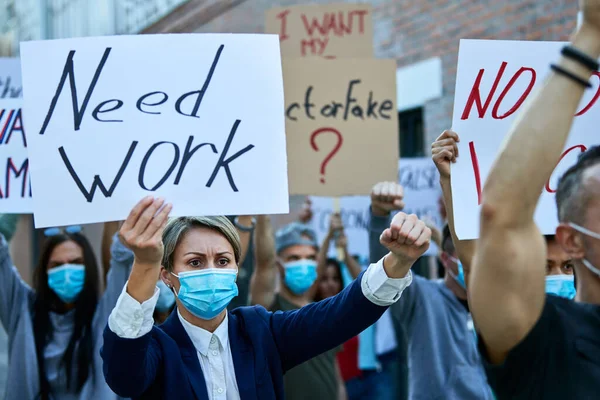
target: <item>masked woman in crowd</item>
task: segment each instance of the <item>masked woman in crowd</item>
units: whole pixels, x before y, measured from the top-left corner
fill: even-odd
[[[400,213],[382,235],[382,242],[391,251],[382,260],[372,265],[349,286],[336,296],[292,311],[271,313],[260,306],[244,307],[228,312],[226,307],[237,294],[236,280],[241,251],[239,236],[232,223],[226,217],[178,217],[166,222],[172,205],[148,196],[135,206],[120,230],[121,240],[134,251],[135,258],[131,274],[119,300],[109,319],[104,335],[104,346],[101,351],[106,381],[115,392],[124,397],[176,399],[199,398],[203,399],[254,398],[263,400],[283,398],[283,374],[293,367],[344,342],[375,322],[411,282],[410,266],[429,246],[430,230],[415,217]],[[164,283],[173,289],[176,296],[176,309],[162,326],[154,326],[152,316],[159,294],[156,281],[159,274]]]
[[[99,350],[102,342],[102,330],[127,278],[128,268],[114,259],[107,278],[106,290],[100,295],[100,272],[91,246],[79,227],[72,226],[64,229],[50,228],[45,231],[46,238],[33,278],[33,288],[27,285],[20,277],[12,262],[6,240],[2,236],[0,243],[0,319],[9,337],[9,360],[7,385],[5,399],[51,399],[55,400],[72,399],[113,399],[117,398],[105,382],[102,372]]]

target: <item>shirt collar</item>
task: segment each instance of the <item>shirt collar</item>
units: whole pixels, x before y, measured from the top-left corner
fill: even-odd
[[[223,348],[227,348],[228,342],[228,313],[226,312],[225,318],[213,333],[196,326],[185,320],[177,308],[177,313],[180,321],[183,327],[190,338],[196,350],[204,356],[208,356],[208,351],[211,339],[215,335]]]

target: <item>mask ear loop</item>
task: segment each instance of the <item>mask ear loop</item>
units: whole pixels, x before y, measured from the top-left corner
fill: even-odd
[[[585,235],[589,236],[598,240],[600,240],[600,234],[583,227],[575,223],[569,222],[568,224],[574,229],[579,232]],[[585,258],[583,258],[582,261],[585,266],[591,271],[600,277],[600,270],[591,264],[592,263]]]
[[[581,233],[589,236],[596,239],[600,240],[600,233],[597,233],[581,226],[571,222],[567,223],[569,225],[577,231]]]

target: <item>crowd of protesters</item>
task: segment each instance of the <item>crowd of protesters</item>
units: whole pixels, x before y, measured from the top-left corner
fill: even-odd
[[[403,187],[395,182],[373,182],[370,208],[368,265],[362,265],[346,235],[340,214],[332,214],[326,236],[320,243],[311,225],[311,204],[307,200],[296,222],[275,229],[271,216],[189,217],[169,218],[171,207],[167,199],[147,197],[139,201],[125,221],[105,223],[101,258],[97,258],[82,226],[46,229],[30,287],[14,267],[8,244],[15,232],[18,215],[0,215],[0,320],[7,336],[8,359],[5,394],[7,399],[293,399],[596,399],[600,382],[600,146],[588,148],[560,179],[556,194],[559,225],[554,235],[542,235],[534,223],[534,213],[540,194],[564,148],[577,107],[600,55],[600,1],[582,1],[583,21],[547,79],[511,129],[483,187],[480,237],[476,240],[457,239],[452,200],[451,165],[459,159],[460,132],[445,130],[431,146],[431,158],[439,172],[446,226],[434,227],[414,215],[404,213]],[[434,240],[444,275],[436,280],[410,271]]]

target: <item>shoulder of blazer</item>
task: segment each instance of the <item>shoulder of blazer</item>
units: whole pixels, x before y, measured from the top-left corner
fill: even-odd
[[[265,323],[267,328],[269,327],[269,323],[272,313],[268,311],[263,307],[258,305],[253,306],[247,306],[239,307],[229,312],[229,315],[233,322],[245,324],[248,323],[256,323],[260,321]]]

